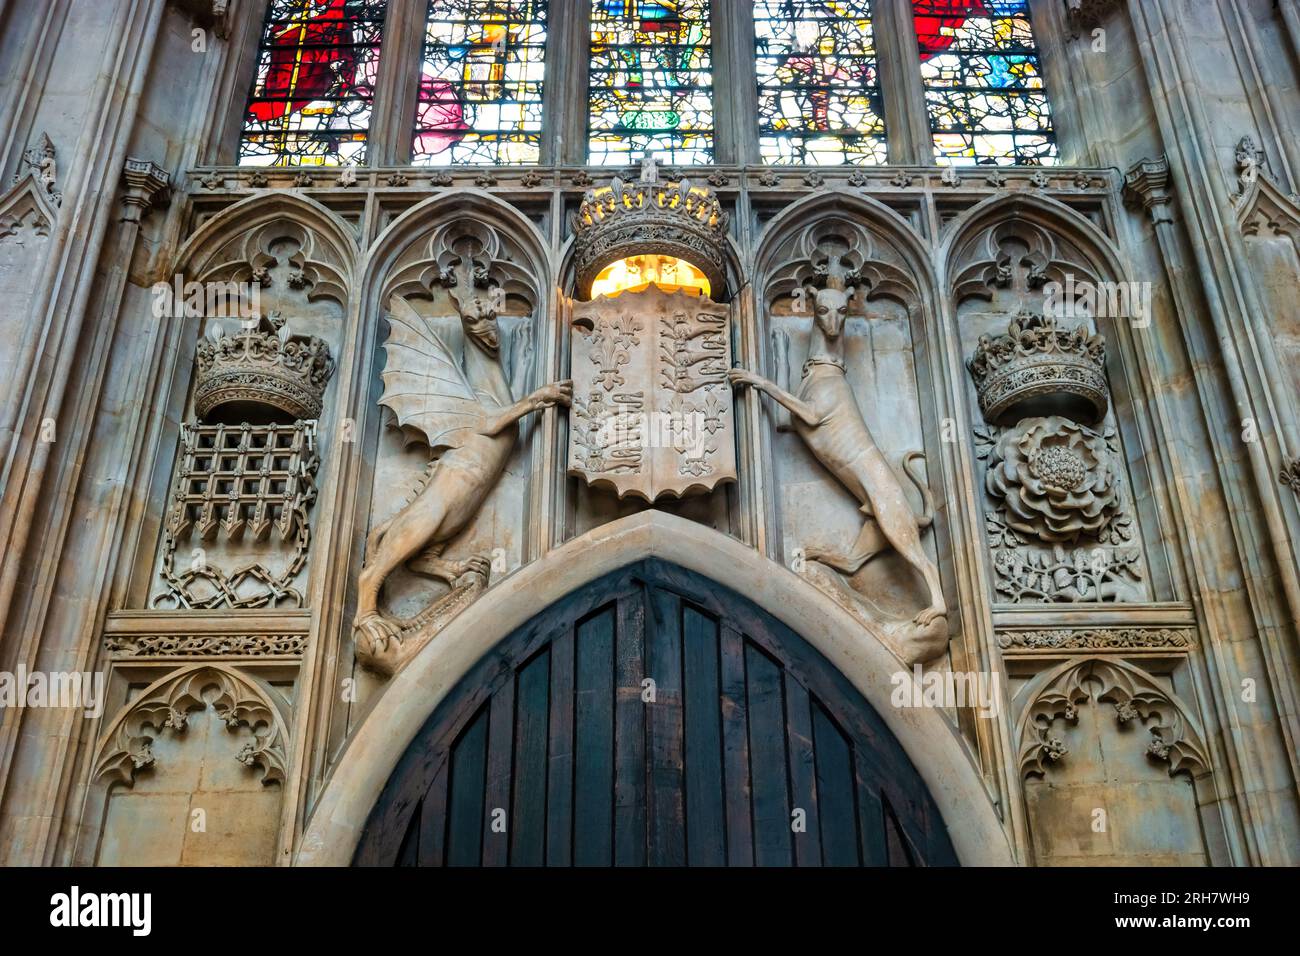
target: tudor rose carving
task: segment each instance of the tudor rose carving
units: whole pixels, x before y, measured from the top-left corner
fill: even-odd
[[[393,296],[381,404],[392,410],[402,430],[426,442],[433,453],[442,453],[432,465],[428,480],[411,503],[369,532],[353,631],[360,661],[380,673],[392,673],[417,644],[423,644],[487,587],[491,561],[484,555],[453,562],[440,557],[449,543],[469,524],[500,477],[517,444],[520,418],[555,404],[569,405],[572,390],[570,381],[549,384],[516,401],[502,360],[496,301],[501,297],[492,279],[493,260],[481,237],[467,232],[448,240],[439,280],[457,308],[464,339],[462,354],[455,354],[439,327],[399,296]],[[379,593],[387,576],[401,565],[416,573],[443,580],[453,589],[410,620],[394,618],[379,609]],[[517,380],[524,364],[516,348],[511,368]]]
[[[883,550],[894,547],[924,579],[930,603],[909,622],[898,622],[885,630],[900,656],[909,663],[929,660],[941,653],[947,642],[946,605],[937,568],[923,549],[919,532],[933,522],[933,506],[929,490],[908,467],[921,453],[909,453],[903,464],[926,500],[926,514],[916,516],[893,469],[876,444],[861,413],[846,374],[843,334],[847,309],[856,292],[840,256],[832,252],[824,270],[823,287],[805,286],[805,295],[814,305],[814,322],[808,357],[795,395],[751,371],[741,368],[732,369],[728,376],[735,387],[755,386],[791,412],[794,428],[812,453],[858,499],[866,519],[851,549],[843,554],[807,548],[806,557],[850,576]]]

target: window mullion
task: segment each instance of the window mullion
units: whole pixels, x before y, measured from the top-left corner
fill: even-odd
[[[588,87],[590,8],[588,0],[552,0],[546,55],[547,59],[544,97],[542,162],[557,165],[581,165],[586,163],[586,132],[589,95]]]
[[[368,165],[377,166],[406,164],[410,162],[412,134],[420,74],[427,0],[390,0],[389,9],[377,78]]]
[[[759,162],[758,135],[758,100],[754,67],[754,33],[752,4],[746,0],[714,0],[713,12],[714,60],[715,65],[713,102],[715,134],[715,157],[715,163],[745,165]]]
[[[890,164],[899,165],[931,165],[935,163],[924,91],[920,73],[919,48],[914,25],[910,0],[877,0],[874,10],[877,26],[877,45],[886,115],[886,131]]]

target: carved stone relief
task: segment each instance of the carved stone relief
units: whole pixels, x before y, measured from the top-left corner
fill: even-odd
[[[932,494],[911,464],[923,456],[919,450],[906,453],[899,463],[919,491],[925,505],[922,515],[913,510],[894,465],[884,455],[862,413],[846,366],[846,320],[872,295],[906,296],[910,283],[903,270],[871,255],[870,239],[858,228],[836,229],[832,222],[807,229],[800,240],[800,256],[776,274],[772,289],[790,294],[798,310],[813,313],[806,357],[794,390],[746,369],[734,369],[729,375],[734,386],[758,388],[789,415],[788,422],[813,457],[856,499],[861,513],[855,540],[847,548],[809,545],[802,549],[805,560],[820,567],[810,570],[810,579],[859,616],[908,663],[930,661],[945,651],[948,639],[947,608],[937,567],[923,546],[921,532],[934,521]],[[874,557],[893,551],[924,582],[927,604],[907,619],[890,618],[852,586],[853,579]],[[778,376],[783,377],[789,367],[788,340],[777,332],[773,350]],[[783,428],[787,419],[779,417],[778,426]]]
[[[1060,416],[1027,419],[1012,427],[976,426],[976,456],[986,463],[985,489],[990,508],[985,515],[997,599],[1008,603],[1097,602],[1144,599],[1142,558],[1130,503],[1124,493],[1114,429],[1101,434]]]
[[[301,607],[304,597],[294,583],[306,563],[311,537],[308,511],[316,496],[315,478],[319,467],[315,421],[299,421],[289,425],[273,424],[261,426],[185,423],[181,431],[181,448],[174,481],[172,503],[165,528],[161,573],[167,588],[152,599],[155,608],[218,608]],[[225,542],[226,548],[211,547],[219,540]]]
[[[574,304],[571,366],[575,387],[569,442],[569,474],[615,490],[619,497],[631,495],[650,501],[708,491],[721,482],[736,480],[732,395],[726,376],[731,364],[728,307],[682,291],[667,293],[654,284],[644,289]]]
[[[407,440],[426,445],[433,456],[410,502],[371,528],[367,539],[365,563],[361,571],[354,631],[359,661],[379,673],[389,675],[488,587],[492,564],[490,553],[453,561],[443,554],[469,525],[505,471],[518,445],[521,418],[554,405],[569,405],[572,391],[569,381],[553,383],[523,395],[533,365],[530,325],[516,324],[507,342],[498,314],[528,286],[495,229],[479,222],[463,221],[441,228],[430,241],[430,261],[414,262],[394,279],[389,304],[384,391],[379,403],[390,410]],[[400,568],[444,582],[451,590],[429,601],[415,614],[406,618],[380,609],[380,592],[389,576]],[[429,315],[414,303],[438,299],[455,309],[454,320]]]
[[[1093,628],[1047,628],[999,631],[996,642],[1003,650],[1043,650],[1048,651],[1081,649],[1094,650],[1174,649],[1183,650],[1193,647],[1196,633],[1189,628],[1151,627],[1097,627]]]
[[[1014,221],[989,229],[984,249],[959,273],[958,288],[967,299],[989,299],[996,308],[983,315],[968,309],[972,326],[985,331],[963,333],[976,340],[967,365],[984,421],[971,426],[976,458],[984,463],[985,519],[996,600],[1006,603],[1083,603],[1145,600],[1144,565],[1119,437],[1109,418],[1109,390],[1105,373],[1105,338],[1093,328],[1091,315],[1072,300],[1051,301],[1044,289],[1099,287],[1094,273],[1041,227]],[[997,319],[996,305],[1004,303],[1014,309],[1004,331],[989,328]],[[1067,324],[1058,314],[1069,311],[1083,320]]]
[[[284,782],[289,766],[289,704],[279,689],[252,674],[219,663],[188,664],[148,686],[109,724],[98,745],[91,766],[88,825],[93,841],[87,850],[97,865],[274,865]]]
[[[1193,774],[1207,771],[1211,765],[1201,733],[1180,704],[1148,674],[1121,661],[1092,658],[1067,664],[1048,673],[1033,689],[1032,699],[1020,716],[1020,767],[1022,774],[1043,774],[1067,758],[1070,751],[1055,725],[1061,721],[1068,725],[1077,722],[1080,705],[1110,705],[1117,724],[1147,730],[1138,743],[1151,760],[1166,764],[1171,775],[1185,770]]]
[[[1202,830],[1206,803],[1216,800],[1215,788],[1203,779],[1210,769],[1209,752],[1202,731],[1184,703],[1159,678],[1116,655],[1067,660],[1035,676],[1017,696],[1017,723],[1014,730],[1034,859],[1036,865],[1206,865],[1206,839]]]
[[[287,725],[285,705],[274,692],[256,680],[231,668],[214,665],[198,665],[185,668],[152,685],[113,721],[96,754],[93,779],[132,785],[137,771],[154,764],[153,741],[166,731],[183,734],[192,713],[211,707],[229,729],[246,726],[254,737],[231,756],[241,764],[260,770],[262,784],[283,782],[287,761]]]
[[[112,635],[106,639],[105,648],[117,658],[186,657],[301,657],[306,645],[308,636],[305,632],[289,634],[172,634]]]
[[[286,215],[248,229],[216,245],[191,275],[181,275],[166,289],[175,316],[203,322],[195,351],[189,414],[182,424],[158,564],[165,589],[152,595],[149,606],[162,610],[293,608],[305,606],[304,585],[311,541],[310,509],[316,498],[327,390],[335,369],[333,350],[339,346],[339,317],[347,282],[336,252],[309,228]]]
[[[616,176],[608,187],[587,191],[580,208],[571,217],[570,226],[575,238],[573,255],[579,295],[586,296],[600,268],[625,255],[661,253],[687,259],[704,271],[714,290],[725,286],[725,254],[728,217],[711,190],[682,178],[667,176],[661,181],[656,173],[653,181],[626,183]]]

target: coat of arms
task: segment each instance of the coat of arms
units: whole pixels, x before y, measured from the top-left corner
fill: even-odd
[[[571,364],[574,390],[569,439],[569,474],[615,490],[620,498],[630,494],[652,502],[663,496],[679,497],[712,490],[719,482],[736,479],[732,393],[726,374],[731,365],[729,308],[685,291],[666,292],[651,283],[647,288],[574,304]]]

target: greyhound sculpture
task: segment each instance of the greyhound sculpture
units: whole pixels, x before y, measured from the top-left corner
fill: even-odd
[[[927,649],[935,644],[934,638],[941,624],[946,645],[946,607],[938,571],[921,544],[920,531],[933,521],[932,494],[910,467],[921,452],[908,453],[902,465],[925,499],[926,514],[917,518],[893,469],[875,442],[860,411],[846,375],[843,336],[847,307],[857,290],[832,269],[823,288],[804,287],[805,298],[814,304],[814,323],[808,356],[796,395],[745,368],[731,368],[729,378],[734,387],[755,387],[791,412],[793,426],[814,456],[854,495],[867,519],[848,554],[809,548],[806,557],[850,576],[887,547],[893,547],[924,579],[931,603],[912,618],[913,637],[925,631]]]

